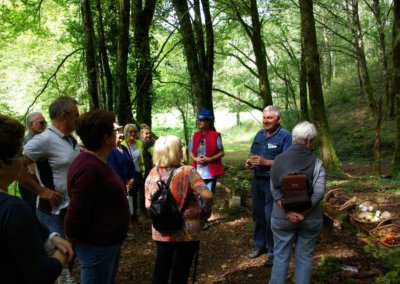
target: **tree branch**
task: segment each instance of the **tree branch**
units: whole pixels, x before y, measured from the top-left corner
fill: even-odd
[[[251,108],[256,109],[262,111],[263,111],[263,108],[259,107],[254,105],[249,102],[235,96],[224,90],[217,88],[213,88],[213,91],[216,91],[224,94],[230,97],[247,105],[248,106],[253,107]]]
[[[44,93],[48,86],[51,80],[56,77],[57,74],[59,70],[67,60],[70,57],[79,51],[83,50],[83,48],[78,48],[69,54],[65,56],[58,66],[57,67],[55,71],[47,80],[45,84],[41,90],[35,97],[33,101],[29,106],[26,111],[24,115],[24,120],[25,120],[31,108],[35,103],[40,96]]]

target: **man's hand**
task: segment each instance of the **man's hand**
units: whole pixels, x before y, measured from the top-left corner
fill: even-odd
[[[253,169],[254,169],[254,166],[253,166],[250,158],[249,157],[246,161],[246,165],[245,163],[246,168]]]
[[[74,254],[71,243],[64,239],[58,236],[54,236],[51,240],[51,241],[59,252],[60,252],[64,255],[66,259],[66,263],[70,263],[72,260],[74,256]]]
[[[43,187],[40,191],[39,193],[39,197],[48,201],[49,202],[51,207],[56,207],[61,203],[63,199],[63,195],[58,192],[54,190],[49,189],[49,188]]]
[[[273,160],[268,160],[263,157],[259,155],[251,155],[249,158],[251,163],[253,167],[258,166],[272,166]]]

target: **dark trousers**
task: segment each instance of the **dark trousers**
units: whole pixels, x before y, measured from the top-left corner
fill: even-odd
[[[254,234],[253,238],[255,245],[256,249],[262,249],[266,247],[268,248],[268,254],[273,257],[274,242],[271,227],[271,218],[273,203],[273,198],[271,193],[270,184],[270,178],[253,178],[252,185],[252,194],[253,208],[252,212],[254,224]]]
[[[130,196],[132,196],[133,204],[133,208],[132,221],[136,221],[138,216],[138,210],[141,215],[145,215],[146,214],[145,203],[144,205],[145,200],[144,193],[144,181],[142,176],[138,174],[134,178],[134,185],[132,189],[129,193]]]
[[[157,249],[157,253],[152,282],[154,284],[167,284],[170,277],[171,279],[170,284],[184,284],[188,283],[191,264],[194,256],[199,247],[199,241],[170,242],[164,242],[156,241]]]

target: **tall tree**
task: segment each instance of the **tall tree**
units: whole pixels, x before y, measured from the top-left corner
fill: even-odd
[[[133,120],[131,107],[130,94],[128,85],[127,66],[128,59],[129,37],[129,24],[130,2],[129,0],[119,0],[119,31],[118,36],[117,59],[116,82],[117,106],[117,112],[118,120],[120,124],[125,124]]]
[[[90,102],[90,108],[95,109],[99,108],[99,96],[98,87],[99,89],[98,76],[96,54],[95,35],[93,25],[93,19],[91,9],[90,0],[81,0],[81,8],[83,21],[85,40],[85,47],[86,63],[88,82],[88,90]]]
[[[325,110],[325,105],[324,101],[320,71],[320,66],[314,17],[313,12],[313,4],[311,0],[299,0],[301,19],[301,28],[302,38],[304,46],[306,67],[307,71],[307,78],[309,94],[309,98],[312,110],[312,115],[318,131],[321,144],[321,156],[327,169],[332,170],[339,169],[339,162],[331,137]]]
[[[376,118],[376,103],[372,88],[370,77],[368,69],[364,46],[363,34],[359,16],[358,0],[346,0],[345,8],[348,16],[349,21],[351,24],[351,29],[353,36],[353,45],[356,52],[358,58],[358,62],[361,75],[361,86],[363,93],[368,101],[368,105],[370,109],[372,117]]]
[[[394,114],[391,110],[394,109],[390,105],[391,101],[389,95],[389,84],[388,61],[386,51],[385,32],[384,21],[382,18],[382,16],[380,4],[380,0],[373,0],[371,5],[368,0],[364,0],[364,1],[373,13],[376,23],[379,41],[380,52],[382,68],[384,97],[385,97],[385,112],[389,118],[393,118]]]
[[[304,49],[303,42],[301,45],[300,72],[299,73],[299,87],[300,107],[300,116],[302,120],[309,120],[308,102],[307,97],[307,71],[305,59]]]
[[[153,65],[150,50],[150,28],[155,10],[156,0],[133,0],[132,12],[134,35],[134,44],[136,68],[136,80],[135,85],[137,109],[137,121],[141,123],[147,123],[150,127],[152,123],[151,119],[152,109],[152,95],[153,91],[152,72]]]
[[[393,16],[393,27],[392,31],[393,35],[393,41],[392,45],[393,49],[392,54],[393,63],[392,72],[392,80],[393,84],[392,87],[395,94],[396,100],[396,107],[397,115],[396,122],[397,126],[396,141],[396,149],[394,155],[394,160],[392,173],[396,176],[400,176],[400,55],[399,57],[400,51],[400,1],[394,1]]]
[[[236,4],[231,0],[231,6],[234,8],[236,16],[251,41],[254,53],[257,70],[259,90],[259,95],[263,101],[263,105],[265,106],[273,104],[271,91],[270,84],[268,76],[268,71],[266,51],[265,44],[262,38],[262,29],[263,25],[258,12],[257,0],[250,0],[250,7],[246,1],[242,1],[243,5],[247,10],[251,17],[251,25],[247,24],[243,18]]]
[[[101,0],[96,0],[97,20],[97,29],[99,45],[100,62],[102,73],[104,73],[105,83],[106,87],[103,95],[105,99],[103,102],[106,107],[109,111],[113,111],[114,107],[113,82],[113,78],[111,68],[110,66],[108,53],[106,45],[104,24],[103,21],[103,13],[101,4]]]
[[[210,11],[209,0],[194,0],[193,5],[194,19],[192,22],[187,0],[172,0],[173,5],[179,20],[179,28],[186,57],[188,70],[191,82],[191,90],[195,100],[195,108],[199,109],[204,108],[213,110],[212,91],[214,60],[214,36],[211,15]],[[204,24],[201,16],[204,15]],[[200,3],[203,9],[200,9]]]

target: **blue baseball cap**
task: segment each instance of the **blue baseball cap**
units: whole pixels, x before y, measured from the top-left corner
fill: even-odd
[[[197,116],[197,120],[212,120],[214,119],[214,115],[213,114],[210,110],[202,109]]]

